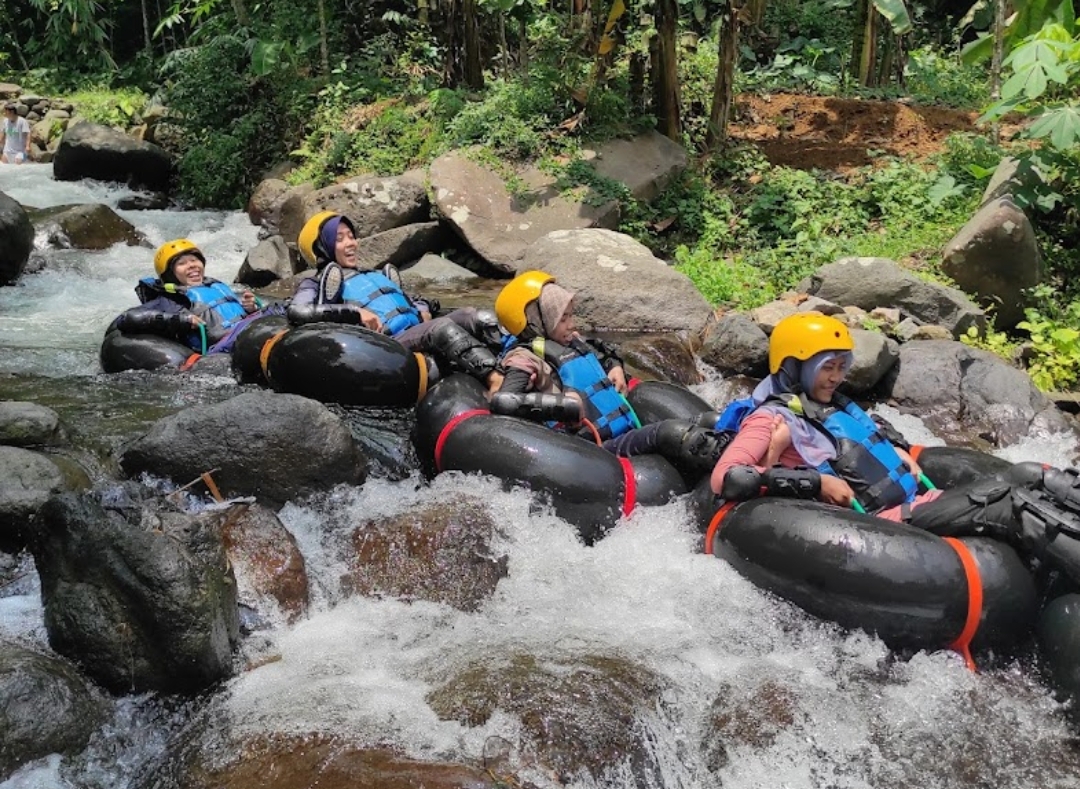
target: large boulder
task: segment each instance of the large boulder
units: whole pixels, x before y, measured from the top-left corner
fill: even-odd
[[[418,260],[426,254],[440,252],[448,245],[448,233],[440,222],[430,221],[410,224],[377,233],[360,240],[357,247],[357,267],[364,269],[375,269],[387,264],[399,266]]]
[[[992,354],[951,340],[929,340],[905,343],[900,348],[899,360],[889,377],[889,394],[901,409],[918,415],[933,429],[948,439],[961,439],[973,430],[987,440],[999,446],[1009,445],[1024,437],[1054,432],[1071,432],[1071,425],[1065,416],[1031,381],[1027,374]]]
[[[73,754],[83,750],[94,731],[101,725],[108,710],[107,699],[80,674],[74,665],[58,656],[35,651],[10,641],[0,640],[0,781],[4,780],[18,767],[52,753]]]
[[[136,140],[107,126],[85,122],[70,126],[64,133],[53,162],[53,173],[56,180],[67,181],[85,178],[126,183],[134,188],[143,188],[155,191],[167,191],[173,165],[167,152],[155,144]]]
[[[557,278],[560,283],[576,293],[575,312],[580,327],[590,330],[647,332],[685,332],[696,335],[701,334],[712,319],[712,308],[688,278],[653,255],[651,251],[629,236],[604,229],[560,230],[548,234],[528,248],[521,262],[523,268],[544,270]]]
[[[355,226],[358,238],[363,238],[408,224],[423,222],[429,219],[430,207],[425,189],[421,182],[410,177],[370,177],[353,179],[307,193],[293,192],[281,205],[278,217],[279,232],[287,241],[295,241],[305,222],[317,213],[330,211],[348,216]]]
[[[946,246],[943,253],[942,270],[966,292],[977,295],[995,314],[995,324],[1000,329],[1012,328],[1024,318],[1025,290],[1041,283],[1044,275],[1043,265],[1034,230],[1026,214],[1008,197],[1000,197],[985,204]]]
[[[43,222],[42,231],[50,245],[59,248],[71,248],[93,250],[104,250],[118,243],[135,246],[145,243],[145,239],[135,226],[121,217],[110,207],[104,204],[87,204],[83,205],[61,206],[44,210],[34,216],[37,222]]]
[[[439,213],[469,245],[500,273],[515,273],[528,246],[553,231],[618,226],[620,202],[599,188],[583,186],[567,190],[560,177],[537,167],[527,167],[513,174],[514,188],[508,187],[506,177],[475,161],[467,151],[455,151],[438,158],[430,167],[431,187]],[[618,184],[638,200],[653,200],[687,165],[686,151],[663,135],[651,131],[630,139],[614,139],[587,153],[587,165],[601,181],[605,179]]]
[[[65,494],[51,498],[43,509],[31,545],[40,578],[49,643],[55,651],[79,663],[88,675],[113,692],[198,692],[233,674],[232,653],[239,636],[236,584],[224,551],[215,512],[198,517],[152,508],[128,487],[95,495]]]
[[[884,258],[852,257],[842,259],[823,267],[799,284],[797,290],[837,304],[854,306],[870,312],[879,307],[896,307],[917,319],[920,323],[941,325],[950,330],[955,338],[963,337],[972,326],[981,334],[985,331],[986,320],[984,312],[963,293],[955,289],[924,281],[912,273],[903,269],[895,262]]]
[[[281,236],[275,235],[261,241],[249,251],[234,281],[256,288],[262,288],[277,280],[290,277],[306,268],[306,264],[302,260],[286,243]]]
[[[341,482],[357,484],[365,480],[367,463],[360,454],[347,425],[322,404],[300,396],[262,391],[245,393],[218,404],[192,407],[158,421],[150,431],[124,448],[118,461],[126,474],[135,475],[145,472],[183,484],[200,477],[203,472],[213,471],[213,478],[225,496],[255,496],[274,506],[304,494],[333,487]]]
[[[760,378],[768,375],[768,337],[757,321],[742,313],[729,312],[721,316],[710,332],[701,352],[702,360],[723,373],[735,373]]]
[[[20,204],[3,192],[0,192],[0,286],[13,283],[20,275],[25,267],[33,247],[34,235],[34,228],[27,213]]]

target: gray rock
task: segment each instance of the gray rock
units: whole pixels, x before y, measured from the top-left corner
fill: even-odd
[[[946,246],[943,253],[942,270],[964,290],[977,296],[995,312],[995,324],[1002,329],[1011,328],[1024,319],[1025,290],[1039,284],[1044,278],[1043,264],[1033,228],[1025,213],[1005,196],[986,203]]]
[[[104,696],[82,677],[74,665],[56,655],[44,654],[9,641],[0,641],[0,782],[18,767],[52,753],[73,754],[84,749],[92,733],[103,723],[109,704]]]
[[[0,286],[11,284],[17,280],[25,267],[33,247],[34,229],[27,213],[21,205],[4,193],[0,191]]]
[[[199,517],[151,508],[148,504],[110,493],[103,507],[101,496],[65,494],[51,498],[44,508],[31,546],[40,577],[48,639],[54,651],[78,661],[87,675],[116,694],[146,691],[196,693],[233,674],[232,652],[239,635],[236,583],[226,557],[214,511]]]
[[[279,505],[304,494],[333,487],[340,483],[360,483],[366,478],[366,461],[359,453],[347,425],[322,404],[299,396],[262,391],[245,393],[218,404],[192,407],[158,421],[148,432],[125,448],[118,459],[124,472],[132,476],[145,472],[183,484],[199,477],[202,473],[216,468],[213,476],[225,496],[256,496],[266,503]]]
[[[1037,435],[1041,432],[1072,432],[1069,422],[1047,397],[1037,389],[1026,374],[992,354],[951,340],[911,341],[901,346],[899,361],[890,376],[889,393],[902,409],[919,415],[933,429],[940,430],[950,439],[974,428],[986,439],[1000,446],[1011,444],[1023,437]]]
[[[864,310],[872,310],[878,307],[897,307],[924,323],[935,323],[945,326],[958,338],[964,335],[969,327],[975,327],[980,334],[984,332],[986,321],[984,312],[963,293],[955,289],[923,281],[913,274],[900,268],[895,262],[882,258],[845,258],[823,267],[799,284],[798,290],[839,304],[856,306]]]
[[[89,178],[100,180],[125,182],[133,188],[144,188],[154,191],[167,191],[171,174],[172,162],[166,151],[153,143],[138,141],[122,133],[98,124],[84,122],[70,125],[64,134],[53,162],[53,175],[58,180],[65,181]]]
[[[477,282],[478,278],[476,273],[440,255],[429,253],[420,258],[416,263],[401,270],[403,280],[409,287],[420,287],[428,282],[440,285],[466,285]]]
[[[718,319],[700,353],[703,361],[722,372],[761,378],[768,375],[768,336],[756,320],[743,313],[727,313]]]
[[[423,185],[411,179],[370,177],[366,179],[354,179],[308,193],[303,199],[303,222],[320,212],[330,211],[346,215],[355,225],[358,238],[362,239],[377,233],[413,223],[423,222],[429,218],[430,206]],[[284,212],[292,209],[292,201],[287,201],[282,207],[282,226],[286,223]],[[290,217],[290,227],[294,220]]]
[[[66,433],[57,413],[51,409],[31,402],[3,401],[0,405],[0,444],[23,447],[39,445],[44,446],[66,443]]]
[[[101,204],[50,207],[37,215],[38,221],[45,219],[40,229],[51,245],[58,248],[68,248],[102,250],[122,242],[129,246],[136,246],[145,242],[145,238],[132,224],[118,215],[109,206]]]
[[[556,230],[530,246],[521,262],[524,267],[544,270],[556,277],[561,284],[577,293],[575,312],[580,326],[590,330],[650,332],[685,332],[700,335],[712,320],[712,309],[689,279],[654,256],[647,248],[628,236],[608,230]]]
[[[654,130],[650,130],[633,138],[611,140],[599,147],[591,163],[597,174],[623,184],[636,199],[648,202],[659,196],[675,178],[684,171],[687,165],[687,153],[682,146]]]
[[[379,268],[386,264],[391,264],[401,267],[430,253],[440,252],[446,247],[449,235],[440,222],[434,221],[410,224],[377,233],[360,240],[357,247],[357,267],[370,269]]]
[[[275,235],[258,242],[256,246],[249,251],[236,277],[236,282],[258,288],[262,288],[277,280],[290,277],[306,268],[306,264],[302,260],[285,242],[281,236]]]
[[[870,392],[886,375],[896,363],[899,357],[899,344],[879,332],[869,331],[861,329],[850,329],[854,344],[854,358],[851,368],[846,375],[846,385],[851,394],[860,395]]]
[[[51,495],[69,489],[69,483],[60,467],[43,454],[18,447],[0,446],[0,550],[17,551],[25,545],[29,528],[43,506]]]
[[[1007,156],[1003,158],[995,170],[982,196],[981,205],[985,204],[1003,197],[1015,198],[1018,192],[1032,189],[1043,183],[1045,179],[1041,172],[1034,166],[1029,158],[1022,160]]]
[[[842,315],[845,309],[841,306],[816,296],[808,296],[798,303],[797,308],[797,312],[818,312],[825,315],[832,316]]]
[[[798,312],[797,305],[789,301],[777,300],[761,306],[750,311],[750,317],[765,333],[770,334],[777,324],[782,320]]]

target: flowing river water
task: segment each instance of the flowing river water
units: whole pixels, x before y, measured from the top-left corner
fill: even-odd
[[[322,733],[390,747],[419,758],[476,761],[493,739],[515,744],[522,728],[519,715],[502,709],[477,727],[438,718],[425,697],[447,676],[468,666],[526,654],[555,671],[598,655],[621,657],[662,677],[667,688],[657,709],[642,711],[636,723],[657,768],[644,778],[628,765],[600,779],[581,777],[570,786],[759,789],[907,787],[1075,787],[1080,785],[1080,757],[1062,709],[1034,669],[1029,654],[1000,659],[974,674],[951,652],[892,656],[878,639],[821,623],[750,585],[724,563],[701,553],[701,539],[680,503],[640,510],[594,548],[583,547],[570,526],[489,480],[445,475],[428,486],[418,477],[391,474],[311,503],[286,505],[278,515],[299,541],[311,580],[313,601],[309,615],[295,625],[276,623],[257,635],[257,651],[274,659],[239,675],[213,694],[213,713],[232,730],[257,735]],[[34,260],[41,267],[0,292],[0,399],[34,400],[58,410],[93,475],[111,474],[111,452],[161,415],[235,395],[236,384],[221,378],[134,374],[106,377],[99,372],[96,347],[114,315],[135,303],[134,283],[151,271],[152,248],[118,246],[103,252],[47,249],[39,235]],[[351,596],[341,591],[342,547],[351,524],[462,495],[480,496],[502,529],[495,548],[509,557],[509,574],[476,612],[466,613],[440,604]],[[115,699],[112,717],[80,756],[46,758],[18,770],[0,789],[139,789],[139,766],[156,758],[190,715],[190,705],[147,695]],[[177,235],[192,238],[208,255],[210,276],[230,282],[257,236],[243,213],[150,211],[122,213],[154,246]],[[53,182],[49,165],[0,166],[0,189],[27,206],[116,201],[128,191],[98,184]],[[33,563],[27,561],[20,582],[0,591],[0,636],[44,647],[46,640]],[[1071,440],[1051,435],[1007,448],[1003,456],[1065,465],[1076,449]],[[740,710],[739,736],[728,736],[721,756],[709,743],[724,734],[715,712],[718,698],[724,710]],[[903,432],[920,443],[938,443],[917,419],[888,412]],[[715,378],[697,390],[716,406],[726,398],[726,385]],[[540,788],[568,785],[520,764],[518,772]],[[391,446],[405,427],[379,422]]]

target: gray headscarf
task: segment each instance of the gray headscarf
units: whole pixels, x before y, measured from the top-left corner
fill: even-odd
[[[753,392],[752,397],[757,412],[781,415],[789,427],[793,446],[808,466],[816,468],[825,462],[836,458],[836,447],[831,439],[804,419],[799,417],[788,408],[776,403],[761,405],[772,396],[780,394],[797,394],[809,392],[822,366],[833,359],[841,359],[846,371],[850,366],[854,355],[850,351],[825,350],[802,362],[792,357],[785,359],[778,372],[763,379]]]

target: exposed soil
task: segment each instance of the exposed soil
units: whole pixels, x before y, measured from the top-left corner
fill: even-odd
[[[984,132],[974,123],[979,113],[940,107],[916,106],[900,101],[880,101],[787,94],[747,95],[736,98],[734,123],[729,127],[731,138],[754,143],[772,163],[804,169],[815,168],[840,172],[869,164],[882,154],[923,160],[943,149],[945,140],[951,133],[963,131]],[[1002,139],[1007,139],[1017,132],[1019,126],[1006,124],[1002,128]]]

